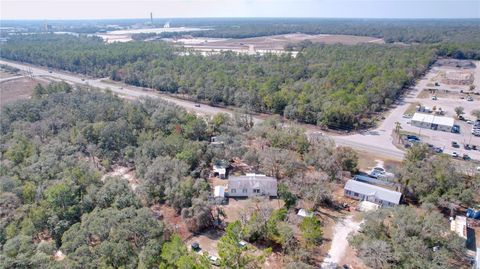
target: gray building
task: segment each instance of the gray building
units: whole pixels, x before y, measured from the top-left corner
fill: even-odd
[[[368,201],[378,204],[382,206],[394,206],[400,204],[402,196],[401,193],[377,186],[362,182],[354,180],[348,180],[344,188],[344,195],[350,197],[354,199]]]
[[[228,184],[228,197],[247,197],[258,196],[277,197],[277,179],[272,177],[267,176],[258,174],[247,174],[243,176],[230,176]]]

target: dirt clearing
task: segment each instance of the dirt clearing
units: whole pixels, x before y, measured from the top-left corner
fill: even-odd
[[[37,80],[31,80],[33,79],[22,77],[24,78],[20,78],[13,80],[11,80],[0,83],[0,108],[4,106],[8,103],[23,99],[27,99],[31,97],[34,87],[39,83],[45,86],[48,84],[44,82]]]
[[[363,36],[341,35],[329,35],[325,34],[315,35],[311,35],[299,33],[289,34],[268,36],[248,38],[215,40],[198,38],[193,39],[185,38],[177,40],[178,43],[182,43],[187,47],[202,49],[243,49],[247,50],[252,47],[257,50],[284,50],[285,46],[289,44],[294,44],[308,40],[314,43],[336,44],[353,45],[364,43],[372,43],[383,44],[384,40],[379,38]],[[192,42],[192,40],[196,41],[198,42]]]

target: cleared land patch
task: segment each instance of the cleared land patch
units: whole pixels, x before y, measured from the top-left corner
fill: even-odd
[[[353,45],[361,43],[372,43],[383,44],[384,40],[379,38],[363,36],[341,35],[327,35],[323,34],[315,35],[297,33],[295,34],[290,34],[236,39],[225,39],[193,38],[189,37],[177,39],[173,42],[183,43],[187,47],[198,49],[231,49],[238,50],[242,49],[247,50],[251,49],[260,50],[284,50],[285,46],[292,44],[296,44],[308,40],[314,43],[336,44]]]
[[[33,79],[23,77],[18,79],[12,80],[7,81],[0,83],[0,107],[2,107],[6,104],[17,100],[30,98],[31,95],[35,86],[39,83],[46,85],[46,82],[41,82],[37,80],[31,80]]]

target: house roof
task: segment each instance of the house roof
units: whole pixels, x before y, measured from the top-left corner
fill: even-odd
[[[436,124],[446,126],[452,126],[453,128],[454,123],[454,119],[450,117],[439,116],[430,114],[419,113],[415,113],[411,119],[411,121],[424,122],[432,124]]]
[[[267,176],[258,174],[248,174],[241,176],[230,176],[228,186],[229,189],[251,189],[258,188],[272,190],[276,191],[277,187],[277,179],[272,177]]]
[[[388,189],[373,185],[354,180],[348,180],[344,188],[345,190],[349,190],[354,192],[368,196],[374,196],[379,199],[385,201],[396,204],[399,204],[401,199],[402,193],[394,191]]]

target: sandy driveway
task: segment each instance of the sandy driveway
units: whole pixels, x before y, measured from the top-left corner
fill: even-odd
[[[352,215],[340,220],[336,225],[334,229],[334,233],[330,249],[327,256],[321,266],[322,269],[333,269],[342,264],[339,264],[344,256],[346,251],[349,244],[347,239],[349,234],[353,232],[357,232],[359,230],[361,222],[359,221],[357,222],[353,220],[353,216]]]

